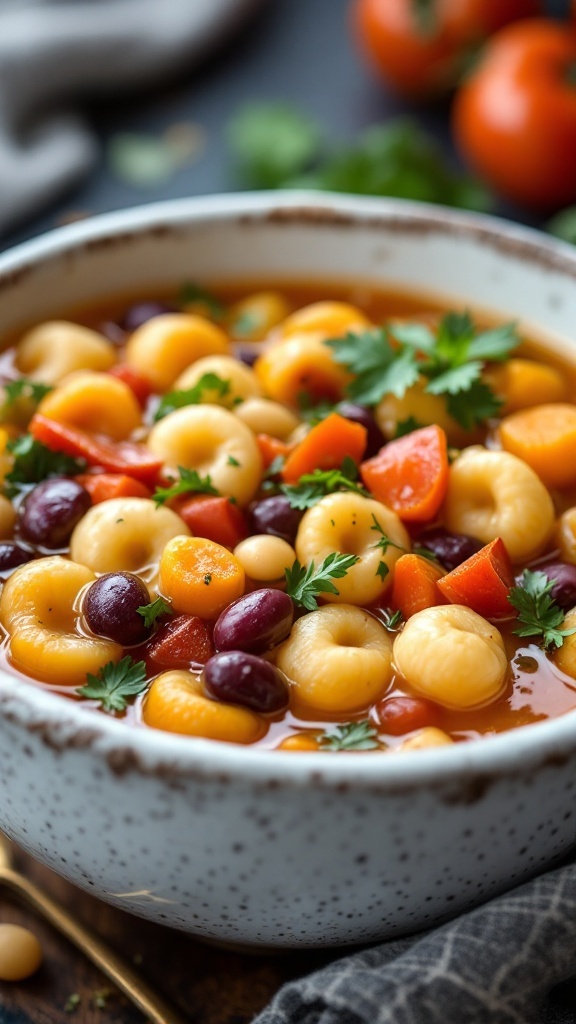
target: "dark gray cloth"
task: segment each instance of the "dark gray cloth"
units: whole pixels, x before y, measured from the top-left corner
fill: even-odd
[[[98,155],[95,140],[77,107],[88,96],[109,96],[122,89],[150,86],[153,82],[189,68],[224,34],[231,32],[240,17],[259,0],[0,0],[0,231],[36,211],[91,168]]]
[[[337,961],[303,979],[285,985],[267,1008],[257,1017],[253,1024],[537,1024],[545,995],[555,985],[576,973],[576,863],[554,870],[438,928],[413,937],[391,941]]]

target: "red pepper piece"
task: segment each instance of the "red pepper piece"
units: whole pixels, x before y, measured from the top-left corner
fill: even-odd
[[[146,649],[146,659],[153,671],[163,671],[175,669],[187,669],[194,664],[204,664],[215,653],[210,634],[204,622],[198,616],[179,615],[160,625]]]
[[[171,503],[171,507],[179,514],[191,531],[193,535],[206,538],[228,548],[232,549],[249,534],[243,513],[229,498],[221,496],[195,496],[177,500]]]
[[[113,498],[126,497],[142,497],[147,498],[151,496],[152,491],[140,481],[125,474],[93,473],[85,473],[75,477],[76,481],[87,490],[94,505]]]
[[[503,541],[498,538],[488,544],[439,580],[436,585],[449,602],[465,605],[486,618],[493,619],[513,616],[513,610],[508,600],[509,591],[514,585],[514,577],[511,561]]]
[[[113,376],[122,381],[131,389],[135,396],[141,407],[145,407],[148,399],[153,392],[149,382],[136,371],[124,363],[118,363],[108,371]]]

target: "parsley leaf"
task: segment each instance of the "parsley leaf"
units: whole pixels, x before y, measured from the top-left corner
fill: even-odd
[[[24,485],[39,482],[51,476],[58,476],[75,475],[82,472],[86,467],[85,461],[73,458],[63,453],[54,451],[35,439],[30,434],[26,434],[8,442],[7,449],[14,457],[14,461],[11,471],[6,474],[4,491],[10,498],[18,493]]]
[[[4,409],[5,410],[15,403],[22,396],[31,399],[34,404],[38,404],[44,396],[53,390],[53,386],[37,382],[23,377],[16,380],[9,381],[3,385],[6,398]]]
[[[300,418],[306,422],[314,425],[324,419],[333,412],[338,411],[338,407],[332,403],[325,401],[316,404],[312,402],[310,395],[306,392],[300,392],[297,397]]]
[[[155,623],[156,619],[165,614],[173,614],[171,606],[160,596],[157,599],[150,603],[137,608],[137,613],[142,616],[146,627],[149,628]]]
[[[404,420],[397,422],[394,437],[395,440],[406,435],[418,429],[421,429],[424,425],[411,415]]]
[[[495,416],[498,412],[502,405],[502,401],[497,397],[488,385],[480,381],[475,381],[467,391],[448,395],[446,399],[446,405],[449,415],[467,430]]]
[[[393,612],[389,609],[381,609],[378,617],[383,623],[386,629],[392,632],[398,632],[400,629],[404,621],[403,613],[399,610]]]
[[[202,375],[198,381],[192,388],[184,390],[177,390],[166,393],[162,398],[154,414],[154,422],[158,421],[177,409],[194,404],[199,404],[205,401],[205,391],[215,392],[217,398],[225,397],[231,390],[230,380],[224,380],[216,374],[210,372]]]
[[[255,103],[244,106],[236,115],[229,125],[229,138],[242,178],[252,188],[276,188],[284,186],[289,179],[304,172],[320,153],[321,143],[319,129],[311,119],[290,106],[282,103]]]
[[[407,551],[404,547],[395,542],[387,535],[373,512],[372,515],[373,524],[370,528],[370,530],[378,532],[380,534],[380,538],[375,542],[374,547],[380,548],[385,555],[389,547],[394,547],[402,551]]]
[[[76,689],[76,693],[82,696],[100,701],[101,709],[107,712],[124,711],[127,705],[129,698],[141,693],[146,687],[146,669],[144,661],[134,662],[130,656],[126,656],[117,663],[109,662],[99,670],[96,676],[88,672],[86,685]]]
[[[180,306],[196,305],[205,306],[208,313],[211,319],[218,321],[222,319],[225,312],[225,305],[209,291],[202,286],[195,282],[185,282],[181,288],[178,300]]]
[[[545,573],[526,569],[522,575],[520,585],[512,588],[508,597],[509,602],[519,611],[518,622],[523,625],[513,630],[514,634],[521,637],[540,636],[543,650],[548,650],[552,644],[556,648],[561,647],[565,637],[576,633],[576,628],[564,630],[558,628],[564,621],[565,613],[554,601],[551,594],[555,581],[548,578]]]
[[[357,474],[357,468],[352,459],[340,469],[326,470],[315,469],[312,473],[304,474],[300,477],[297,484],[291,485],[281,485],[279,490],[286,495],[292,508],[304,510],[313,506],[324,496],[337,491],[346,490],[368,497],[370,496],[368,492],[356,482]],[[346,467],[349,476],[345,471]]]
[[[217,496],[219,493],[217,489],[213,487],[210,476],[200,477],[198,473],[195,469],[189,469],[179,466],[178,471],[180,475],[180,479],[168,488],[158,488],[151,497],[158,507],[167,501],[179,495],[189,493],[202,493]]]
[[[296,560],[290,569],[286,569],[287,592],[294,602],[310,611],[317,610],[317,596],[323,593],[338,595],[339,592],[331,580],[345,577],[349,569],[359,561],[358,557],[353,555],[345,555],[338,552],[333,552],[324,559],[317,570],[313,561],[305,568]]]
[[[321,748],[334,751],[365,750],[379,749],[378,735],[377,730],[368,719],[360,721],[352,722],[339,725],[333,732],[325,732],[320,741]]]
[[[393,394],[400,399],[419,378],[419,367],[415,351],[407,346],[394,347],[391,343],[389,333],[385,328],[366,331],[359,334],[349,332],[342,338],[328,339],[325,343],[332,351],[336,361],[342,364],[356,376],[346,389],[348,395],[352,400],[365,405],[376,405],[385,394]]]

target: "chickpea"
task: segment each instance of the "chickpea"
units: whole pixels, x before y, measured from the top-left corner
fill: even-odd
[[[576,565],[576,506],[566,510],[559,518],[556,525],[555,538],[557,544],[560,550],[561,559]]]
[[[286,569],[292,566],[296,558],[295,550],[283,539],[271,535],[263,534],[249,537],[238,544],[234,550],[234,554],[241,564],[247,576],[256,581],[274,581],[283,577]]]
[[[20,981],[26,979],[36,972],[42,963],[43,955],[41,946],[36,936],[26,928],[12,923],[1,923],[0,928],[0,981]]]
[[[554,651],[552,656],[554,662],[559,669],[571,678],[576,679],[576,633],[565,637],[562,646]],[[576,607],[569,611],[565,617],[561,628],[569,630],[576,627]]]
[[[416,750],[426,749],[439,746],[450,745],[454,742],[447,733],[440,729],[435,727],[427,727],[419,730],[414,735],[403,741],[401,745],[394,751],[399,753]]]

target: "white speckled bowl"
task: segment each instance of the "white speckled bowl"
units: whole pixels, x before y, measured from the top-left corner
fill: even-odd
[[[210,939],[259,946],[315,946],[365,942],[426,926],[524,880],[567,852],[575,841],[576,713],[486,740],[399,756],[372,754],[279,754],[131,728],[1,673],[0,678],[0,827],[32,854],[76,884],[126,910]],[[461,305],[491,310],[546,330],[554,347],[574,352],[576,323],[576,251],[524,229],[490,219],[412,204],[324,196],[262,194],[182,201],[115,214],[63,229],[0,257],[0,328],[2,332],[102,297],[195,278],[207,281],[259,278],[366,279],[456,298]]]

